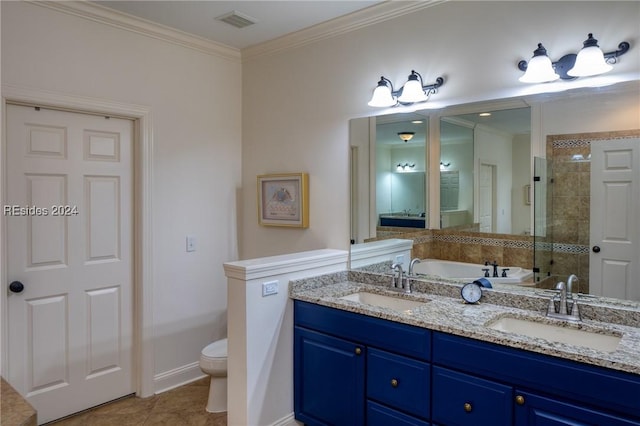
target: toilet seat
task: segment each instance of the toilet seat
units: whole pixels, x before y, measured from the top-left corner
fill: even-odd
[[[200,360],[200,368],[206,373],[214,377],[227,377],[227,339],[225,338],[214,342],[208,345],[202,350]]]
[[[203,349],[201,353],[203,357],[215,359],[218,358],[227,358],[227,338],[225,338],[214,342],[208,345]]]

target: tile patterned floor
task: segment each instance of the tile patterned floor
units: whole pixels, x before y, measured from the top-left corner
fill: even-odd
[[[227,413],[206,413],[205,406],[208,398],[209,378],[205,378],[183,386],[148,398],[129,397],[106,404],[67,418],[47,424],[53,426],[143,426],[160,425],[213,426],[227,426]]]

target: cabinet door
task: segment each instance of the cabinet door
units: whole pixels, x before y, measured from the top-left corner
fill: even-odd
[[[364,425],[365,403],[364,387],[365,379],[365,348],[355,343],[297,327],[294,333],[294,405],[296,418],[308,425],[356,426]]]
[[[517,426],[589,426],[596,425],[619,426],[636,426],[640,425],[640,420],[628,420],[583,407],[525,392],[516,391],[515,402],[516,400],[515,417]]]
[[[438,424],[449,426],[493,426],[510,425],[512,421],[513,401],[512,397],[513,391],[511,387],[500,384],[443,368],[433,366],[432,395],[432,422]]]

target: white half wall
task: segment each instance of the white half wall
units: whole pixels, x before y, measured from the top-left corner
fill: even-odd
[[[322,249],[311,251],[225,263],[224,267],[228,280],[228,300],[229,312],[228,335],[228,408],[227,422],[229,426],[262,426],[287,424],[293,412],[293,304],[289,297],[289,281],[346,270],[348,252],[343,250]],[[277,294],[263,296],[263,286],[265,282],[277,285]]]

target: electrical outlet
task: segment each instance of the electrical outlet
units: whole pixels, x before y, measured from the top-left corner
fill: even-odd
[[[278,293],[278,287],[279,281],[275,280],[276,281],[264,282],[262,285],[262,295],[263,297],[276,294]]]
[[[195,237],[191,236],[187,236],[186,239],[186,251],[189,252],[194,252],[196,249],[196,241]]]
[[[397,255],[395,258],[395,263],[404,264],[404,255]]]

